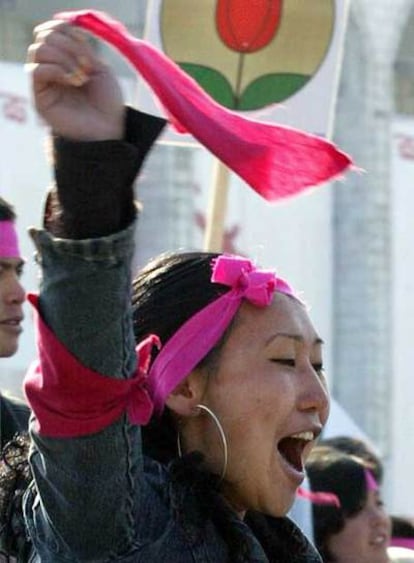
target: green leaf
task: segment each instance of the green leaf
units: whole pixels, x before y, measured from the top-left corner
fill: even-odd
[[[206,66],[190,63],[178,63],[182,70],[188,74],[215,100],[220,104],[228,108],[233,109],[235,108],[235,99],[232,87],[228,80],[218,71]]]
[[[270,74],[259,77],[248,86],[241,95],[239,103],[236,109],[246,111],[259,109],[268,105],[284,101],[303,87],[309,81],[310,76],[306,75],[286,73]]]

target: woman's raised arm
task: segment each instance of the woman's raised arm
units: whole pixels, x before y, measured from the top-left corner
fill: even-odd
[[[127,552],[134,539],[132,521],[142,463],[139,428],[129,424],[125,413],[118,412],[99,389],[98,378],[125,380],[132,377],[136,369],[135,346],[130,317],[130,264],[134,246],[135,211],[133,182],[148,151],[164,125],[163,120],[124,108],[120,89],[112,71],[97,58],[83,33],[71,26],[58,22],[49,22],[36,28],[34,42],[29,49],[35,106],[52,129],[55,184],[47,199],[43,230],[32,230],[42,269],[40,296],[31,298],[38,311],[39,363],[33,366],[26,380],[26,392],[36,417],[32,424],[34,447],[31,462],[37,488],[27,498],[25,511],[31,536],[43,561],[102,560],[114,554]]]

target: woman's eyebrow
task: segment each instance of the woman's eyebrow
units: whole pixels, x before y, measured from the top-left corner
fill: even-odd
[[[297,342],[301,342],[305,341],[303,335],[299,334],[292,333],[278,332],[269,337],[266,341],[266,345],[278,338],[285,338],[293,340]],[[313,345],[321,345],[325,344],[325,343],[322,338],[318,337],[314,338]]]

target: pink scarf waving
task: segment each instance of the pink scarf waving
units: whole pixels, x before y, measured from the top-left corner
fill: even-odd
[[[80,26],[109,43],[124,55],[142,76],[155,93],[174,127],[179,131],[189,133],[268,201],[273,201],[300,193],[305,189],[339,177],[352,163],[350,157],[337,149],[333,144],[315,135],[308,134],[288,127],[248,119],[219,105],[188,75],[176,64],[149,43],[131,36],[123,25],[102,12],[90,10],[56,13],[55,18]]]

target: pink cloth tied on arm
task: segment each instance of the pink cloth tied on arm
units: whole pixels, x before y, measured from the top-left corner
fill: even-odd
[[[156,413],[162,411],[166,399],[176,386],[189,374],[214,346],[219,340],[232,320],[244,299],[259,307],[264,307],[270,304],[275,290],[293,296],[293,290],[285,281],[277,277],[272,271],[257,270],[250,260],[234,256],[222,255],[213,260],[212,282],[218,283],[230,286],[230,290],[212,302],[189,319],[167,342],[163,347],[150,368],[148,375],[148,384]]]
[[[110,44],[122,53],[142,76],[157,96],[169,119],[178,131],[190,133],[265,199],[272,201],[299,193],[305,189],[333,179],[341,175],[352,163],[350,157],[339,150],[331,143],[315,135],[308,134],[292,128],[248,119],[219,105],[188,75],[176,64],[149,43],[131,36],[123,25],[102,12],[91,10],[57,13],[55,17],[84,28]]]
[[[0,221],[0,257],[7,258],[16,258],[21,256],[19,247],[18,242],[18,238],[14,221],[8,220]]]
[[[24,388],[27,399],[36,417],[37,430],[44,436],[59,438],[82,436],[98,432],[117,420],[126,411],[131,422],[138,424],[147,424],[152,414],[153,406],[146,388],[146,376],[152,347],[159,344],[158,337],[150,336],[137,347],[138,367],[132,379],[115,379],[96,372],[82,365],[61,343],[43,321],[38,312],[38,296],[31,294],[27,297],[35,309],[38,353],[39,359],[31,365],[25,379]]]

